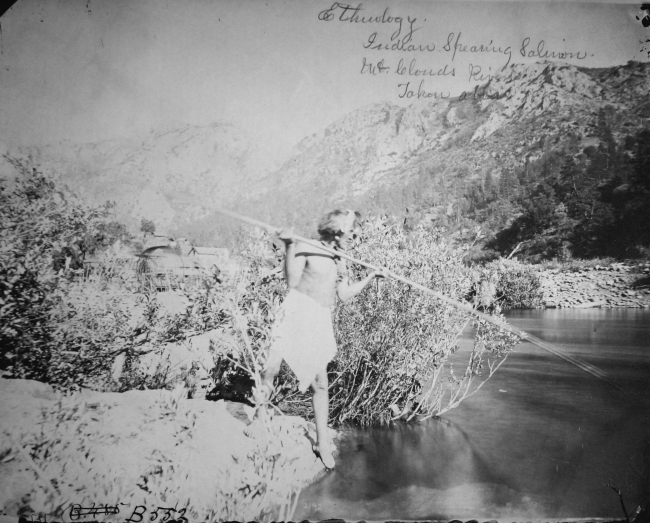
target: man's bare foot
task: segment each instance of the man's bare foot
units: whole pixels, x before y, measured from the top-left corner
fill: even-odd
[[[329,449],[324,450],[318,445],[315,450],[325,467],[332,470],[335,466],[335,461],[333,455]]]
[[[253,421],[258,420],[260,420],[264,422],[268,419],[268,415],[267,410],[264,406],[259,406],[255,409],[253,417]]]

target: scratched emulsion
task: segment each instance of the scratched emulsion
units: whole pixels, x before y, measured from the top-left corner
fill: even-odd
[[[302,493],[295,520],[340,517],[351,519],[420,519],[479,518],[623,517],[618,496],[607,485],[621,489],[629,511],[633,511],[650,487],[649,465],[650,424],[647,377],[650,373],[650,312],[646,310],[552,310],[510,313],[511,323],[560,347],[568,353],[606,371],[614,379],[624,381],[633,395],[625,395],[581,370],[530,344],[521,344],[480,392],[443,417],[448,421],[432,420],[422,425],[397,424],[394,428],[347,429],[342,439],[338,469]]]
[[[636,19],[641,21],[643,28],[650,28],[650,4],[642,4],[640,9],[644,14],[640,16],[636,15]],[[640,41],[641,45],[640,53],[646,52],[647,58],[650,58],[650,38]]]
[[[642,25],[646,28],[650,27],[650,4],[642,4],[640,8],[640,9],[646,13],[642,18],[636,17],[637,19],[641,21]]]

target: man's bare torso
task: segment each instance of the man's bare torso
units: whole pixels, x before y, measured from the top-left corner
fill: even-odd
[[[320,303],[326,307],[330,307],[334,305],[339,277],[339,271],[343,270],[342,260],[336,258],[331,254],[312,246],[301,243],[297,245],[296,257],[304,257],[305,261],[305,265],[299,282],[295,289],[305,294]]]

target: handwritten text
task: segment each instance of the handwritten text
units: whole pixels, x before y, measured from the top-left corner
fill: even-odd
[[[338,21],[343,22],[367,24],[367,23],[382,24],[395,24],[398,26],[391,35],[391,40],[398,39],[402,33],[404,21],[409,27],[409,34],[413,35],[416,18],[412,18],[407,16],[406,20],[400,16],[390,16],[388,6],[381,15],[359,15],[364,10],[361,3],[355,7],[348,5],[334,2],[330,8],[322,11],[318,14],[318,19],[324,21],[333,21],[338,13]]]

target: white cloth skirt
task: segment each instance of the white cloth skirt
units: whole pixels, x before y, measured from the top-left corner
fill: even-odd
[[[294,289],[290,289],[281,307],[279,315],[273,328],[272,335],[271,351],[279,353],[294,373],[299,381],[299,389],[304,392],[314,381],[317,374],[326,369],[327,364],[335,357],[337,348],[333,330],[331,308],[322,305],[308,296]]]

